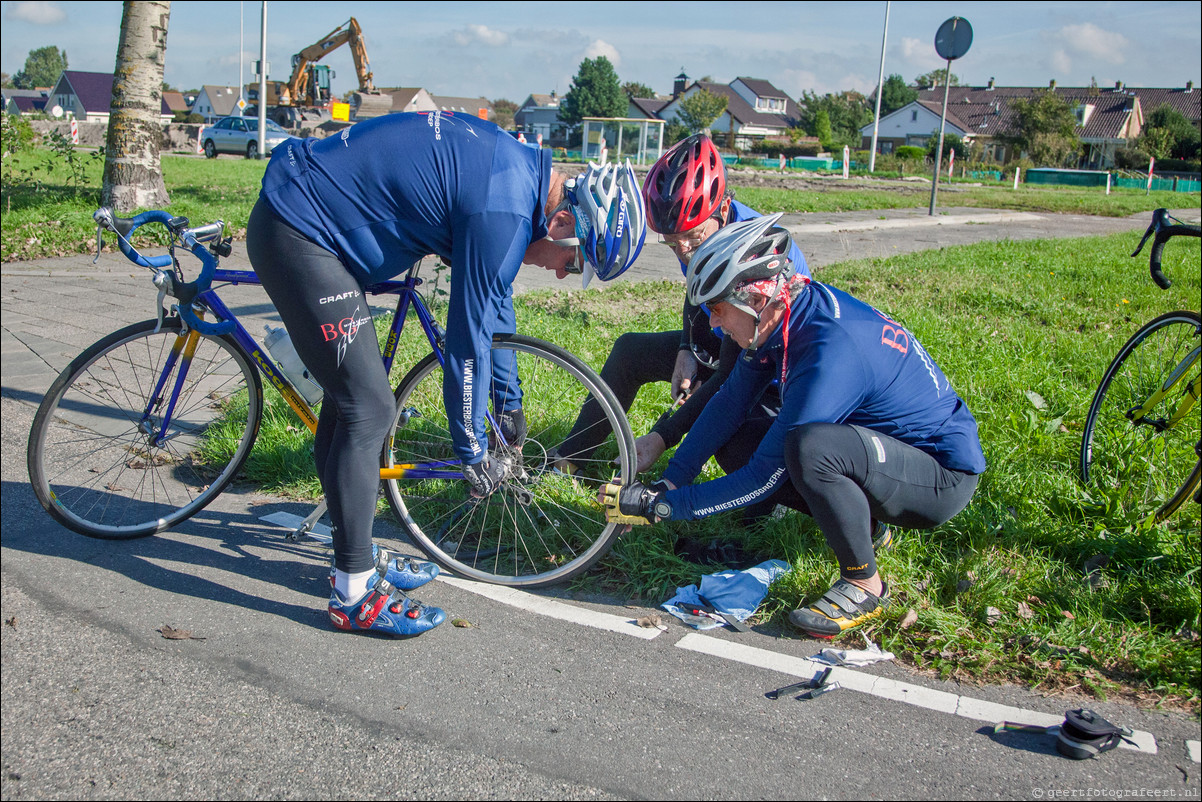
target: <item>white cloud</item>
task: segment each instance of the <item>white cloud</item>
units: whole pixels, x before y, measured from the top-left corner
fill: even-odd
[[[1058,48],[1051,53],[1050,60],[1050,64],[1053,72],[1062,75],[1066,75],[1070,73],[1072,68],[1072,60],[1068,53],[1062,48]]]
[[[913,37],[902,37],[900,45],[902,59],[913,68],[923,71],[928,71],[947,63],[939,57],[931,41],[923,40]],[[906,75],[907,80],[913,77]]]
[[[1124,52],[1130,44],[1128,39],[1122,34],[1104,30],[1091,23],[1083,23],[1065,26],[1058,32],[1057,37],[1070,52],[1105,61],[1114,64],[1123,64],[1126,60]]]
[[[9,4],[5,17],[9,19],[17,20],[39,25],[49,25],[61,22],[66,19],[66,13],[54,3],[29,1],[30,2],[14,2]]]
[[[611,63],[616,68],[620,65],[621,57],[616,47],[602,40],[598,39],[593,41],[586,49],[585,53],[585,57],[589,59],[594,59],[601,56],[605,56]]]
[[[461,46],[467,46],[475,44],[480,44],[491,47],[499,47],[508,44],[510,40],[509,34],[478,24],[472,24],[463,29],[451,32],[452,41]]]

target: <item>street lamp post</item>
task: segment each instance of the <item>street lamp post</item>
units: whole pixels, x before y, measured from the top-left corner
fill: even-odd
[[[876,156],[878,144],[878,135],[880,118],[881,98],[883,87],[883,76],[890,6],[891,2],[886,2],[884,29],[882,40],[882,46],[875,107],[874,126],[871,146],[869,171],[874,174]]]

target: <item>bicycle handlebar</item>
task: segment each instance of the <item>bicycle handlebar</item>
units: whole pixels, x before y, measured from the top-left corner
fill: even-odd
[[[1153,246],[1150,255],[1150,274],[1157,285],[1163,289],[1171,288],[1172,282],[1163,272],[1161,265],[1162,252],[1167,241],[1175,236],[1191,236],[1197,238],[1202,237],[1202,228],[1184,223],[1172,224],[1168,221],[1173,220],[1166,209],[1161,208],[1154,211],[1152,221],[1136,249],[1131,255],[1133,257],[1139,254],[1150,236],[1154,236]]]
[[[202,269],[195,281],[183,283],[176,281],[171,273],[159,272],[166,279],[161,283],[156,278],[156,285],[180,301],[177,307],[180,316],[188,326],[203,334],[217,336],[232,332],[235,326],[234,321],[208,322],[202,321],[191,308],[196,297],[209,289],[218,263],[217,256],[202,243],[220,239],[225,225],[220,221],[195,228],[188,228],[188,218],[175,217],[162,210],[151,210],[129,218],[118,218],[110,207],[102,207],[92,215],[99,228],[107,229],[117,234],[119,248],[128,259],[139,266],[160,270],[172,266],[175,260],[172,254],[150,257],[143,256],[133,246],[129,238],[132,233],[146,223],[160,223],[201,261]],[[228,245],[223,253],[228,256]]]

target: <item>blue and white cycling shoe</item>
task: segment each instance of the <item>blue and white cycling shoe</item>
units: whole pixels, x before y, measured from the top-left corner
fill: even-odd
[[[336,628],[347,631],[370,631],[399,636],[415,636],[434,628],[445,619],[445,612],[438,608],[428,607],[410,598],[382,578],[377,576],[370,579],[368,590],[359,599],[345,600],[337,590],[332,590],[328,610],[330,621]]]
[[[381,548],[373,542],[373,556],[376,570],[390,585],[403,591],[413,590],[431,581],[440,574],[439,566],[431,562],[417,560]],[[335,586],[335,566],[331,564],[329,576],[331,587]]]

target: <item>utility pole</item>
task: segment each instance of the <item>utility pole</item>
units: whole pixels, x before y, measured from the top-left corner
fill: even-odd
[[[257,158],[263,159],[265,144],[267,93],[267,74],[268,70],[267,57],[267,0],[262,0],[261,23],[261,36],[259,70],[259,92],[258,115],[257,148]]]
[[[243,115],[245,110],[244,91],[244,77],[243,73],[244,61],[244,1],[240,0],[239,5],[240,12],[238,65],[239,69],[238,83],[239,97],[238,105],[239,111],[239,116]]]
[[[874,124],[870,156],[870,174],[875,172],[875,161],[877,152],[881,102],[881,97],[883,89],[883,79],[888,23],[891,3],[887,0],[886,4],[884,28],[882,43],[880,65],[876,98]]]

